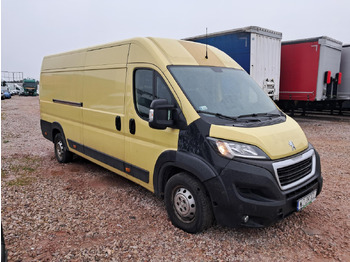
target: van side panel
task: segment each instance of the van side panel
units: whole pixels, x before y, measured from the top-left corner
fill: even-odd
[[[71,69],[69,70],[78,69],[84,66],[85,60],[85,51],[83,50],[76,50],[78,51],[74,51],[45,57],[43,61],[41,71],[43,72],[51,70],[66,69]]]
[[[124,136],[125,126],[121,124],[121,130],[117,130],[116,123],[116,118],[119,117],[121,122],[124,120],[124,95],[126,68],[119,68],[117,69],[107,69],[91,70],[85,71],[84,90],[83,94],[84,102],[83,114],[84,124],[83,131],[84,141],[84,145],[117,158],[122,159],[124,158]]]
[[[84,102],[83,113],[83,120],[84,124],[83,128],[84,146],[118,159],[124,160],[124,135],[125,129],[124,124],[117,128],[117,120],[121,123],[124,121],[124,99],[126,71],[126,66],[129,49],[129,44],[116,46],[92,49],[88,50],[86,54],[86,65],[84,75],[84,81],[83,98]]]
[[[82,138],[81,134],[82,128],[82,92],[83,72],[78,70],[76,71],[61,71],[58,69],[57,71],[47,72],[43,72],[41,75],[41,85],[46,87],[41,89],[40,99],[41,115],[41,119],[50,123],[57,122],[61,125],[65,133],[65,137],[70,138],[82,144]]]
[[[97,66],[110,65],[108,66],[117,65],[126,65],[129,51],[129,44],[125,44],[123,45],[109,46],[92,48],[88,49],[86,56],[86,60],[85,65],[87,67],[92,66],[99,67]]]

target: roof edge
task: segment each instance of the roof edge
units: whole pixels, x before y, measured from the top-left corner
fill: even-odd
[[[221,31],[213,33],[200,35],[192,37],[190,37],[182,39],[183,40],[196,40],[205,38],[210,37],[227,35],[237,33],[245,32],[250,33],[254,33],[275,38],[282,39],[282,33],[268,29],[256,26],[250,26],[246,27]]]
[[[326,40],[336,43],[334,44],[339,44],[341,46],[343,43],[340,41],[339,41],[327,36],[321,36],[319,37],[315,37],[302,39],[290,40],[286,41],[282,41],[282,45],[287,44],[295,44],[300,43],[313,42],[322,40]]]

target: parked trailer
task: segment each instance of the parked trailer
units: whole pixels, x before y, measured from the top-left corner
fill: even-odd
[[[341,81],[340,64],[341,58],[342,42],[323,36],[322,37],[282,42],[281,63],[281,75],[280,100],[305,101],[320,101],[337,98],[337,93],[338,85]]]
[[[217,47],[229,55],[243,67],[253,78],[259,85],[272,99],[279,100],[280,67],[281,51],[281,43],[282,33],[254,26],[236,29],[188,38],[186,40],[203,43]]]
[[[341,82],[341,86],[339,86],[338,93],[338,99],[350,100],[350,44],[343,45],[343,46],[341,54],[341,58],[340,71],[341,72],[343,73]]]

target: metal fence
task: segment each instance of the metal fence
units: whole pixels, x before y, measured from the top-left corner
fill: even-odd
[[[6,81],[8,83],[22,83],[23,81],[23,72],[17,72],[1,71],[1,81]]]

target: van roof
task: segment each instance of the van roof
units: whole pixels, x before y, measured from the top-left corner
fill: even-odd
[[[109,52],[108,59],[110,64],[143,63],[151,63],[159,66],[176,65],[192,65],[215,66],[230,67],[240,69],[242,68],[231,58],[223,52],[214,47],[188,41],[160,38],[147,37],[145,38],[134,38],[122,41],[105,44],[53,55],[44,57],[41,71],[57,69],[80,68],[86,66],[87,56],[90,52],[97,51],[102,54],[101,51],[105,50]],[[126,60],[117,58],[115,62],[111,59],[111,54],[118,55],[118,52],[123,52]],[[123,47],[123,51],[120,51],[119,47]],[[129,50],[125,49],[129,45]]]
[[[237,68],[241,68],[233,59],[226,54],[220,50],[212,46],[196,43],[190,41],[178,40],[159,38],[145,38],[153,42],[156,47],[163,53],[165,58],[168,60],[167,64],[172,65],[192,65],[215,66],[232,67]]]

